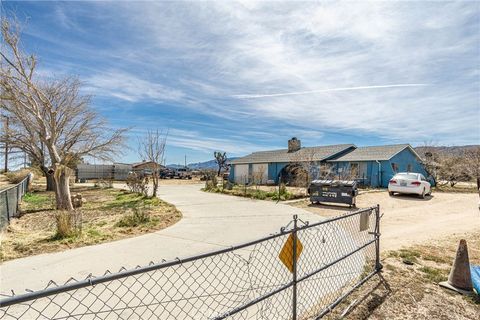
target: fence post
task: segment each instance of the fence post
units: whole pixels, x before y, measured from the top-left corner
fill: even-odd
[[[295,320],[297,319],[297,226],[298,216],[294,214],[293,218],[293,222],[294,222],[292,235],[293,241],[293,262],[292,260],[293,267],[293,271],[292,304],[292,319]]]
[[[8,198],[8,190],[7,190],[3,193],[5,193],[6,205],[7,217],[7,221],[10,221],[9,203]]]
[[[375,209],[376,221],[375,230],[375,234],[376,242],[375,240],[376,252],[376,259],[375,268],[377,272],[381,270],[383,267],[380,261],[380,207],[378,203]]]
[[[17,192],[16,207],[15,212],[15,216],[16,216],[19,210],[19,205],[20,191],[20,187],[22,184],[22,183],[18,185],[17,186],[16,188]]]

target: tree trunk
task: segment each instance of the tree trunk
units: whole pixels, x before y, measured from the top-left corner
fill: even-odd
[[[63,165],[56,164],[54,168],[55,172],[54,173],[55,186],[56,202],[56,208],[60,210],[65,210],[72,211],[73,209],[71,198],[69,183],[69,178],[71,174],[71,169]]]
[[[221,172],[221,168],[222,168],[220,164],[219,166],[217,174],[217,177],[219,177]]]
[[[45,166],[41,166],[41,169],[44,174],[46,178],[46,191],[55,191],[55,182],[53,174],[49,169],[49,168]]]
[[[159,178],[158,175],[154,173],[152,176],[153,188],[152,197],[156,197],[157,195],[157,193],[159,181],[158,182]]]

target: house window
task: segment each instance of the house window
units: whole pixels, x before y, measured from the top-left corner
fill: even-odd
[[[335,169],[332,163],[324,163],[320,165],[319,170],[319,177],[323,179],[325,179],[332,178],[332,177],[334,174]]]
[[[412,164],[408,164],[407,167],[407,172],[412,172],[413,171],[413,167]]]
[[[396,172],[394,173],[398,172],[398,164],[394,163],[391,163],[391,165],[393,172]]]

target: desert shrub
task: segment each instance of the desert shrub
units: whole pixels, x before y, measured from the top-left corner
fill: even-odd
[[[150,217],[146,211],[139,208],[133,208],[132,210],[133,212],[121,218],[115,225],[117,227],[136,227],[140,225],[146,224],[150,222]]]
[[[284,195],[288,193],[285,183],[280,183],[279,185],[279,189],[278,193],[281,195]]]
[[[253,196],[253,198],[261,200],[265,200],[267,197],[267,193],[265,191],[257,190],[252,194]]]
[[[96,187],[102,189],[106,189],[113,188],[113,181],[108,179],[99,179],[94,182],[94,187]]]
[[[14,171],[10,171],[6,173],[5,174],[5,175],[10,183],[12,184],[16,184],[21,182],[30,172],[30,170],[24,169],[20,169],[22,170]]]
[[[285,184],[281,182],[278,188],[278,192],[275,192],[272,196],[272,200],[277,200],[282,201],[292,199],[294,198],[294,195],[288,191]]]
[[[127,178],[126,183],[131,192],[143,194],[143,195],[148,196],[148,182],[149,182],[147,177],[143,177],[139,175],[136,173],[130,173]]]
[[[55,215],[56,229],[56,233],[54,237],[55,240],[62,239],[74,236],[80,235],[82,228],[82,216],[81,211],[77,210],[78,211],[70,211],[62,210],[56,212]]]
[[[213,172],[207,172],[206,175],[205,190],[210,191],[211,191],[217,188],[218,182],[218,180],[216,174]]]

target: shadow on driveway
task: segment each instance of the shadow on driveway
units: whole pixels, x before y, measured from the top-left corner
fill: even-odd
[[[432,200],[434,197],[433,195],[429,195],[425,196],[425,199],[423,199],[417,195],[415,194],[396,194],[392,196],[389,197],[401,200],[412,201],[418,201],[423,202]]]

